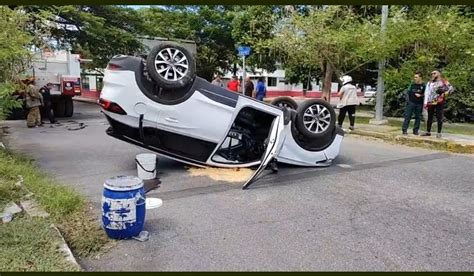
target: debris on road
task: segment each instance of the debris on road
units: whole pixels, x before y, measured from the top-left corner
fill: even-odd
[[[133,239],[143,242],[148,241],[149,237],[150,236],[148,231],[141,231],[139,235],[137,236],[132,237]]]
[[[252,176],[253,170],[246,168],[234,168],[230,169],[222,168],[214,168],[210,167],[206,168],[195,168],[193,167],[188,169],[192,177],[193,176],[206,176],[212,179],[217,181],[236,182],[240,183],[246,181]]]
[[[163,202],[161,199],[157,198],[146,198],[145,202],[146,210],[158,208],[162,206]]]
[[[87,125],[83,123],[79,123],[79,126],[77,127],[68,127],[67,129],[70,131],[74,131],[78,130],[83,129],[86,127],[87,127]]]
[[[144,184],[145,194],[160,187],[161,181],[159,178],[154,178],[156,179],[144,180],[143,179]]]

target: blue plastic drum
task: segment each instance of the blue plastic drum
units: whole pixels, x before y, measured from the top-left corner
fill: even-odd
[[[102,216],[103,226],[108,236],[115,239],[127,239],[137,235],[142,231],[145,219],[146,208],[145,207],[145,194],[143,186],[143,182],[140,178],[132,176],[118,176],[106,180],[104,184],[104,188],[102,200],[102,208],[103,214]]]

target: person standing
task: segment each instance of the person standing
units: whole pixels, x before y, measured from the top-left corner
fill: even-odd
[[[350,124],[349,129],[354,131],[355,117],[356,106],[358,103],[357,93],[357,89],[353,84],[351,76],[346,75],[342,77],[341,76],[342,86],[338,94],[340,99],[337,107],[340,108],[338,118],[338,125],[341,129],[347,111],[349,117]]]
[[[50,91],[52,87],[52,83],[47,83],[47,84],[40,88],[39,92],[40,92],[43,98],[43,106],[41,109],[41,114],[42,118],[48,118],[51,124],[57,123],[56,122],[52,108],[51,96]]]
[[[263,77],[259,77],[258,80],[255,90],[255,96],[257,100],[263,101],[264,97],[265,98],[267,90],[266,91],[265,81]]]
[[[424,94],[424,106],[427,111],[428,115],[427,122],[427,131],[420,136],[431,136],[431,129],[435,112],[436,112],[437,122],[437,133],[436,137],[441,138],[442,125],[443,121],[443,111],[447,96],[454,91],[453,86],[443,77],[439,71],[436,70],[431,73],[431,80],[426,86]]]
[[[244,94],[245,95],[249,97],[251,97],[253,96],[254,86],[253,82],[251,81],[250,77],[246,77],[245,79],[245,83]]]
[[[240,84],[237,78],[238,77],[234,75],[227,85],[227,88],[232,91],[238,93],[240,89]]]
[[[41,126],[41,121],[40,108],[43,104],[43,99],[41,94],[34,86],[34,79],[27,79],[25,83],[26,85],[25,91],[26,99],[26,107],[28,108],[27,123],[27,127],[31,128],[33,127],[37,127]]]
[[[217,74],[211,83],[214,85],[216,85],[220,87],[224,87],[224,84],[219,74]]]
[[[404,121],[402,127],[402,134],[407,136],[407,132],[412,115],[414,114],[415,120],[413,130],[414,135],[419,135],[419,130],[423,106],[424,96],[424,92],[427,86],[423,82],[422,78],[422,74],[420,72],[416,72],[414,76],[414,81],[409,85],[407,92],[407,103],[404,116]]]

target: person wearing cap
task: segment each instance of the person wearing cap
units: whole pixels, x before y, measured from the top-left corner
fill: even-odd
[[[354,130],[355,118],[356,105],[358,105],[357,90],[353,83],[352,77],[347,75],[344,76],[339,79],[342,81],[342,86],[338,94],[340,99],[336,107],[339,108],[338,122],[338,126],[342,129],[342,125],[345,118],[346,113],[348,113],[350,125],[349,128],[350,130]]]
[[[25,90],[26,102],[26,107],[28,108],[27,123],[27,127],[31,128],[33,127],[37,127],[41,126],[41,119],[40,108],[43,104],[43,98],[41,94],[34,86],[34,78],[29,78],[24,81],[26,86]]]
[[[419,135],[419,130],[420,124],[422,111],[423,107],[424,93],[426,86],[423,82],[422,76],[421,72],[416,72],[414,76],[414,80],[408,88],[407,93],[407,103],[404,116],[404,121],[402,127],[402,134],[407,136],[408,132],[407,132],[409,125],[410,121],[413,114],[415,115],[415,120],[413,130],[413,135]]]
[[[52,109],[52,104],[50,91],[53,85],[52,83],[48,83],[39,89],[40,92],[43,98],[43,106],[41,110],[41,114],[43,118],[48,118],[51,124],[57,123],[56,122],[55,117],[53,112]]]
[[[420,136],[431,136],[431,129],[435,112],[436,112],[437,124],[437,133],[436,137],[441,139],[442,135],[441,135],[443,120],[443,111],[446,100],[446,97],[454,91],[454,89],[447,79],[445,79],[439,71],[437,69],[431,73],[431,80],[426,86],[424,93],[424,108],[427,109],[428,116],[427,121],[427,131]]]

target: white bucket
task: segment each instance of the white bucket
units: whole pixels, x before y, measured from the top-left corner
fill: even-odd
[[[137,164],[137,169],[138,177],[143,180],[147,180],[156,178],[156,161],[157,159],[156,154],[148,153],[142,153],[144,154],[140,154],[136,155],[136,159],[135,160]]]

